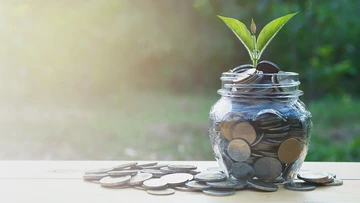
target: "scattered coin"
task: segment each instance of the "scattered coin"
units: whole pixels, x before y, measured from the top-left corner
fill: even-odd
[[[168,165],[168,168],[171,170],[180,170],[185,171],[196,170],[197,168],[196,166],[190,165]]]
[[[251,180],[249,180],[247,181],[249,186],[252,188],[263,191],[273,192],[278,190],[278,186],[274,184],[270,183],[255,179]]]
[[[94,169],[85,171],[85,174],[104,174],[108,172],[113,170],[113,168],[103,168],[99,169]]]
[[[213,189],[204,189],[203,192],[204,194],[214,196],[227,196],[235,194],[235,190],[233,189],[221,189],[223,190],[215,189],[217,190]]]
[[[297,139],[293,138],[289,138],[282,143],[279,148],[278,153],[279,160],[283,163],[289,163],[293,162],[299,157],[302,150],[302,147],[300,143]]]
[[[315,189],[316,187],[315,185],[307,184],[309,183],[299,182],[288,182],[290,183],[285,183],[283,186],[285,189],[297,191],[310,191]]]
[[[140,190],[148,190],[144,188],[145,187],[139,186],[133,186],[133,188]]]
[[[227,180],[216,182],[207,182],[206,184],[212,188],[227,189],[232,189],[237,185],[237,181],[232,179],[225,179]]]
[[[108,175],[107,173],[103,173],[101,174],[84,174],[83,177],[84,180],[99,180],[103,178],[108,176]]]
[[[92,180],[93,183],[100,184],[100,180]]]
[[[320,185],[327,186],[338,186],[343,185],[343,181],[340,179],[334,178],[332,182],[330,182],[322,184]]]
[[[135,168],[142,169],[142,167],[145,167],[154,166],[158,164],[157,162],[150,162],[146,163],[139,163],[135,166],[131,168]]]
[[[219,167],[209,167],[205,170],[207,171],[218,172],[223,172],[223,170]]]
[[[163,167],[167,167],[169,165],[167,164],[155,164],[157,165],[149,166],[142,166],[141,169],[159,169]]]
[[[238,190],[239,189],[243,189],[248,187],[248,184],[246,180],[237,180],[237,184],[238,185],[234,186],[234,189]]]
[[[230,136],[234,139],[240,138],[245,140],[250,144],[254,143],[254,142],[256,138],[256,134],[255,130],[252,125],[248,122],[244,121],[234,123],[231,127]]]
[[[128,183],[130,186],[134,186],[142,184],[143,182],[151,178],[152,178],[153,175],[150,173],[139,173],[137,174],[130,179]]]
[[[106,177],[101,179],[100,182],[101,186],[106,187],[111,187],[118,186],[122,185],[126,183],[130,180],[131,176],[129,175],[121,177]]]
[[[175,174],[168,174],[161,177],[160,179],[164,181],[170,185],[171,186],[177,186],[183,184],[188,181],[193,179],[193,175],[186,173],[177,173]]]
[[[240,162],[245,161],[249,158],[251,154],[251,150],[249,145],[245,140],[241,139],[235,139],[230,142],[228,147],[227,152],[230,158],[236,161]]]
[[[167,182],[165,182],[165,181],[158,178],[152,178],[154,179],[150,179],[143,182],[143,187],[147,189],[158,190],[158,189],[162,189],[166,188],[167,184]]]
[[[108,175],[111,176],[121,176],[132,175],[136,175],[138,172],[138,170],[126,170],[122,171],[112,171],[108,172]]]
[[[204,189],[209,189],[210,187],[210,186],[204,183],[197,181],[188,181],[190,182],[186,182],[185,184],[188,189],[195,191],[202,191]]]
[[[160,177],[167,174],[168,173],[164,173],[163,171],[156,169],[142,169],[141,172],[144,173],[150,173],[154,176],[152,177]]]
[[[126,168],[127,168],[131,167],[129,168],[134,167],[139,163],[135,162],[129,162],[131,163],[126,163],[118,165],[114,167],[113,166],[113,170],[122,170]]]
[[[195,191],[185,186],[176,186],[172,188],[174,188],[174,189],[187,192],[191,192]]]
[[[248,164],[244,162],[238,162],[233,164],[230,170],[230,172],[235,178],[243,180],[248,180],[253,179],[253,178],[255,174],[253,167],[252,167]]]
[[[297,175],[298,178],[304,180],[305,182],[316,183],[322,183],[320,184],[328,183],[332,182],[334,180],[333,176],[328,173],[324,172],[302,172]]]
[[[219,172],[202,172],[200,173],[195,176],[195,180],[203,182],[216,182],[225,180],[228,177],[224,174]]]
[[[148,193],[152,195],[170,195],[175,193],[175,190],[171,188],[165,188],[167,189],[157,190],[147,190]]]
[[[256,161],[254,165],[255,176],[259,178],[259,179],[272,180],[276,178],[281,174],[282,170],[282,164],[276,158],[268,157],[263,157]]]

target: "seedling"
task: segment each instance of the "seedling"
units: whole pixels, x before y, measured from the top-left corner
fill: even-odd
[[[254,20],[252,19],[250,28],[250,32],[245,25],[245,24],[236,19],[227,17],[217,16],[225,22],[225,23],[233,32],[243,44],[247,50],[253,63],[254,68],[256,69],[257,63],[265,49],[271,41],[288,20],[290,20],[293,16],[297,14],[297,12],[295,13],[289,14],[278,18],[270,22],[261,30],[260,34],[256,38],[256,26]]]

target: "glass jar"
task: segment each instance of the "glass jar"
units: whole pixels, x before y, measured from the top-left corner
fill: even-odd
[[[311,114],[307,109],[305,105],[299,98],[303,93],[298,88],[300,84],[297,73],[289,72],[282,72],[270,74],[265,74],[260,71],[255,74],[249,74],[246,71],[241,73],[225,72],[221,76],[222,88],[217,92],[222,96],[212,107],[209,114],[210,125],[209,134],[214,155],[220,166],[228,176],[232,176],[238,179],[247,180],[255,178],[270,182],[277,182],[290,181],[294,179],[302,164],[306,156],[311,135],[310,132],[312,125]]]

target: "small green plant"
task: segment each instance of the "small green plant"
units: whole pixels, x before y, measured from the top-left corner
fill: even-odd
[[[253,19],[252,20],[250,28],[251,31],[248,30],[244,23],[241,22],[236,19],[227,17],[219,16],[218,17],[223,20],[228,27],[229,27],[242,43],[244,45],[248,52],[255,68],[256,68],[258,60],[259,60],[263,52],[270,42],[284,25],[287,21],[291,19],[298,12],[290,14],[278,18],[272,21],[265,26],[261,31],[258,37],[255,36],[256,32],[256,27],[255,23]]]

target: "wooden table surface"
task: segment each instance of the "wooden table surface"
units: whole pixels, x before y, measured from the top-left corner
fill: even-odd
[[[58,202],[75,202],[79,203],[84,202],[88,203],[95,202],[99,202],[103,203],[112,202],[117,203],[152,202],[156,203],[169,202],[173,203],[178,202],[184,203],[193,202],[199,203],[206,202],[217,202],[221,203],[234,202],[238,203],[243,202],[307,202],[311,203],[320,202],[360,202],[360,163],[328,162],[305,162],[301,171],[314,171],[329,172],[337,174],[337,177],[345,181],[342,186],[322,187],[318,187],[314,191],[300,192],[285,190],[280,184],[278,192],[260,192],[248,190],[237,191],[235,195],[222,197],[207,196],[201,193],[191,192],[176,191],[174,195],[164,196],[152,196],[143,191],[131,188],[123,189],[111,189],[102,187],[99,185],[82,180],[83,171],[90,169],[108,167],[127,162],[115,161],[0,161],[0,202],[8,203],[9,202],[47,202],[51,203]],[[190,161],[185,162],[160,162],[158,163],[181,164],[189,164],[198,166],[199,170],[204,170],[208,167],[218,166],[216,162],[210,161],[205,162],[199,161],[194,162]]]

